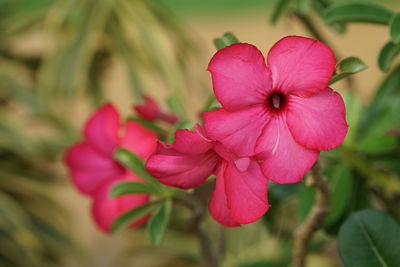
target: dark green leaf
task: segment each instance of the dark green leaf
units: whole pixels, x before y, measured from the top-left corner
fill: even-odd
[[[390,34],[393,42],[398,44],[399,42],[400,44],[400,13],[396,13],[391,19],[390,24]]]
[[[333,76],[329,82],[329,86],[330,85],[348,76],[362,71],[366,69],[367,67],[364,62],[360,59],[356,57],[347,57],[338,62],[335,67],[335,72]]]
[[[396,221],[389,215],[380,211],[369,209],[355,213],[344,223],[339,232],[338,245],[340,254],[346,266],[359,267],[383,267],[400,266],[400,248],[399,244],[400,236],[400,227]]]
[[[130,182],[122,182],[118,183],[112,187],[109,193],[109,197],[114,197],[123,195],[134,194],[143,194],[141,193],[148,194],[157,194],[160,192],[157,189],[145,184],[136,182],[132,182],[128,181]]]
[[[284,12],[288,7],[291,0],[277,0],[276,3],[275,7],[271,16],[271,22],[272,24],[276,24],[276,23],[282,15]]]
[[[378,57],[378,63],[379,67],[382,71],[387,72],[390,68],[390,66],[393,60],[400,52],[400,44],[395,44],[394,42],[390,41],[389,42],[385,44],[383,48],[381,50]]]
[[[137,220],[156,209],[158,205],[162,203],[163,201],[161,200],[159,201],[151,202],[141,206],[135,208],[125,213],[119,217],[115,220],[113,222],[111,226],[111,232],[115,232],[129,225],[133,222]]]
[[[354,212],[359,210],[371,208],[371,203],[370,205],[368,190],[365,184],[366,184],[365,180],[362,176],[361,178],[359,173],[353,170],[352,173],[352,184],[353,184],[351,193],[350,194],[350,198],[346,206],[346,210],[338,220],[332,224],[325,227],[324,228],[327,233],[331,235],[337,236],[341,226],[348,217]]]
[[[123,165],[139,176],[146,180],[150,184],[156,187],[159,187],[159,182],[146,171],[144,162],[143,162],[141,158],[134,154],[130,151],[126,149],[122,148],[118,148],[114,154],[114,158]]]
[[[392,16],[392,12],[388,9],[375,3],[361,1],[359,2],[344,2],[333,5],[325,11],[324,17],[324,21],[328,24],[340,23],[355,22],[361,22],[381,24],[388,24]]]
[[[161,241],[163,237],[169,221],[172,208],[172,204],[171,201],[167,201],[162,205],[161,205],[158,211],[152,215],[152,216],[149,221],[147,228],[150,239],[154,245],[158,245]]]

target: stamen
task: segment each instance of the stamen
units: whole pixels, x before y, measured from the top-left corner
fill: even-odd
[[[273,108],[278,109],[280,108],[281,104],[281,95],[277,93],[275,93],[271,95],[272,104]]]

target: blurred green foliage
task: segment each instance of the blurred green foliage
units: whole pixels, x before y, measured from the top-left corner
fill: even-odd
[[[59,162],[65,149],[79,138],[79,131],[69,122],[70,112],[76,105],[77,98],[83,95],[96,107],[104,101],[105,89],[100,81],[111,59],[118,59],[123,62],[131,84],[133,100],[139,101],[147,89],[143,77],[148,71],[158,78],[175,98],[175,106],[181,105],[178,97],[186,87],[184,76],[186,59],[195,49],[188,33],[168,10],[151,1],[107,0],[102,1],[90,0],[1,0],[0,5],[0,266],[47,266],[58,263],[62,259],[61,255],[75,249],[68,229],[68,215],[59,204],[53,191],[55,185],[66,180],[59,168]],[[32,33],[41,36],[46,43],[38,53],[26,54],[14,48],[15,43]],[[24,43],[27,49],[31,43]]]

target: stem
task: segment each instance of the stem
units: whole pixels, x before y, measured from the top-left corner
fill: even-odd
[[[333,48],[332,44],[330,44],[320,31],[318,29],[313,22],[310,17],[306,15],[296,11],[294,11],[293,14],[305,27],[310,33],[314,38],[324,43],[331,48],[337,60],[338,59],[342,58],[335,48]],[[348,89],[351,91],[354,89],[355,85],[354,79],[350,76],[348,76],[344,79],[346,80]]]
[[[211,242],[207,234],[202,230],[200,225],[203,218],[205,214],[205,209],[201,202],[196,198],[192,195],[185,193],[178,195],[175,198],[191,210],[193,214],[191,222],[191,229],[198,239],[200,244],[202,255],[203,261],[202,266],[207,267],[217,267],[221,256],[223,253],[225,245],[224,244],[224,237],[222,238],[223,242],[222,241],[223,245],[219,244],[215,254],[212,250]],[[221,235],[219,239],[221,243]]]
[[[314,205],[311,210],[305,222],[298,227],[295,231],[294,236],[294,243],[292,263],[291,266],[294,267],[305,267],[305,260],[308,248],[313,235],[322,225],[325,217],[330,211],[330,191],[327,179],[321,176],[321,172],[317,161],[313,168],[311,169],[306,181],[306,186],[315,186],[317,191]]]

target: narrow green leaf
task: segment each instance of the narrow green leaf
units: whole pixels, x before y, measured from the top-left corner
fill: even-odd
[[[344,2],[333,5],[325,11],[324,18],[325,23],[330,24],[338,23],[359,22],[371,23],[380,24],[388,24],[392,16],[392,11],[386,8],[375,3],[367,2]]]
[[[393,43],[395,42],[389,41],[381,50],[378,57],[378,63],[379,67],[382,71],[387,72],[390,68],[390,66],[393,60],[400,52],[400,43],[398,44]]]
[[[315,11],[319,14],[321,18],[323,18],[325,10],[331,6],[332,5],[330,0],[313,0],[312,2],[312,6]],[[345,23],[336,23],[331,25],[331,28],[338,33],[341,34],[345,33],[346,29],[346,27]]]
[[[277,0],[276,3],[275,7],[271,16],[271,22],[272,24],[276,24],[276,23],[282,15],[284,12],[288,7],[291,0]]]
[[[348,132],[345,139],[343,143],[349,147],[353,146],[355,143],[358,131],[359,121],[361,115],[362,109],[362,105],[359,98],[354,92],[348,91],[342,94],[346,109],[346,122],[352,127],[349,127]]]
[[[164,130],[160,127],[154,123],[143,119],[135,116],[129,116],[127,120],[132,120],[137,122],[146,128],[155,132],[159,135],[162,135],[165,130]]]
[[[307,14],[309,10],[311,3],[311,1],[309,0],[295,0],[296,8],[300,13]]]
[[[185,119],[186,117],[186,113],[179,96],[177,93],[172,94],[167,100],[167,104],[169,108],[173,113],[178,115],[180,119]]]
[[[150,184],[154,186],[159,187],[160,186],[159,182],[146,171],[144,162],[143,162],[141,158],[134,154],[130,151],[126,149],[122,148],[118,148],[114,154],[114,158],[123,165],[139,176],[146,180]]]
[[[395,13],[397,14],[394,14],[390,21],[390,34],[393,42],[397,44],[400,43],[400,13]]]
[[[359,134],[362,136],[366,134],[371,126],[371,121],[375,120],[379,115],[387,109],[395,107],[397,102],[396,99],[400,99],[400,65],[396,66],[385,79],[378,89],[376,95],[373,100],[371,104],[367,109],[364,115],[359,128],[360,128]]]
[[[356,57],[348,57],[341,60],[341,61],[337,63],[335,68],[335,72],[333,76],[329,82],[329,86],[330,85],[348,76],[362,71],[366,69],[367,69],[367,67],[364,62],[360,59]]]
[[[213,93],[211,93],[208,99],[204,108],[204,111],[210,111],[214,110],[218,108],[221,108],[222,106],[216,98],[215,94]]]
[[[159,190],[148,185],[141,183],[136,182],[132,182],[128,181],[130,182],[122,182],[118,183],[112,187],[109,193],[110,198],[111,197],[115,197],[123,195],[134,194],[159,194]]]
[[[151,212],[157,208],[157,206],[163,202],[163,200],[152,202],[151,202],[133,209],[125,213],[119,217],[115,220],[113,222],[111,226],[111,232],[115,232],[129,225],[133,222],[139,219],[145,215]]]
[[[239,43],[239,41],[237,37],[232,33],[231,32],[227,32],[220,38],[218,38],[214,39],[214,43],[215,47],[219,50],[228,46],[235,43]]]
[[[400,226],[392,217],[385,213],[376,210],[368,209],[353,214],[340,228],[338,240],[338,246],[340,254],[346,266],[375,267],[385,267],[400,266],[400,248],[399,244],[400,236]]]
[[[154,245],[159,245],[163,237],[169,221],[172,208],[172,204],[171,201],[167,201],[162,205],[161,205],[159,209],[150,219],[147,228],[150,239]]]
[[[217,49],[218,50],[219,50],[225,47],[226,46],[224,42],[221,38],[216,38],[215,40],[214,38],[214,42],[213,40],[215,46]]]

